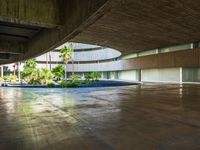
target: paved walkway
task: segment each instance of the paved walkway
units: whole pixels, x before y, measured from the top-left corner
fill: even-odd
[[[122,87],[96,88],[68,89],[40,89],[0,88],[0,150],[92,150],[200,150],[200,85],[172,85],[159,84],[155,85],[137,85]]]

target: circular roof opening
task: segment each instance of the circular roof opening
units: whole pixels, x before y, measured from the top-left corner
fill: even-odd
[[[74,52],[73,61],[80,61],[78,62],[85,61],[96,61],[109,60],[117,58],[121,56],[121,52],[120,52],[117,50],[100,46],[96,45],[87,44],[79,43],[70,43],[68,42],[56,48],[56,51],[59,51],[62,47],[67,46],[71,48]]]

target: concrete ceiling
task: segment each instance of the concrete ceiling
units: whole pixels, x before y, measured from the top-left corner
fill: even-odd
[[[37,33],[41,30],[42,30],[42,28],[35,26],[25,25],[12,23],[4,22],[0,22],[0,40],[3,41],[1,40],[9,41],[24,42],[28,41],[30,39]]]
[[[200,24],[200,0],[114,0],[88,0],[86,1],[74,0],[17,0],[0,0],[0,64],[19,61],[35,57],[53,49],[62,44],[70,40],[83,43],[97,44],[103,46],[114,48],[120,50],[123,54],[136,51],[148,50],[177,44],[181,44],[200,40],[200,34],[199,30]]]
[[[105,9],[104,15],[72,40],[87,43],[93,43],[114,48],[120,50],[125,53],[136,51],[140,51],[163,47],[171,45],[186,43],[192,42],[200,40],[200,0],[120,0],[114,0],[107,4],[108,10]]]

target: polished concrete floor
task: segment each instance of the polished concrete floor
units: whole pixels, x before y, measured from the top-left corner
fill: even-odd
[[[69,89],[40,89],[0,88],[0,150],[67,150],[200,150],[200,85],[170,85],[162,84],[152,85],[149,84],[145,85],[140,85],[121,87],[97,88]]]

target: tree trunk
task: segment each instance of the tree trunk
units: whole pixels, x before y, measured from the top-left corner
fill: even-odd
[[[49,68],[51,72],[51,52],[49,52]]]
[[[18,78],[19,82],[21,82],[20,69],[20,63],[19,61],[17,65],[18,67]]]
[[[65,80],[67,80],[67,67],[65,63]]]
[[[46,53],[46,67],[48,70],[48,53]]]
[[[67,65],[68,61],[64,61],[65,67],[65,80],[67,80]]]
[[[16,75],[15,70],[15,64],[14,67],[14,77]]]
[[[72,59],[72,79],[74,79],[74,61]]]

